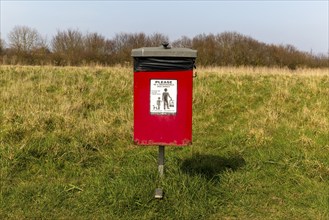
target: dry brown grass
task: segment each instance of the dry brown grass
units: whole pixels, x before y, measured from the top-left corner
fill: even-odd
[[[185,148],[166,148],[166,174],[163,182],[167,197],[161,201],[152,201],[156,177],[156,149],[136,147],[132,142],[133,114],[133,68],[111,67],[40,67],[0,66],[0,219],[44,218],[57,219],[90,219],[94,218],[115,219],[203,219],[328,219],[329,163],[329,69],[298,69],[294,71],[272,68],[226,67],[198,68],[198,77],[194,79],[193,116],[193,145]],[[184,162],[191,162],[183,168]]]

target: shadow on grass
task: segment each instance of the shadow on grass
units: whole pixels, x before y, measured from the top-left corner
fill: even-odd
[[[191,158],[183,160],[181,166],[181,170],[185,173],[192,175],[200,175],[204,177],[209,180],[212,179],[216,179],[220,177],[218,175],[228,170],[236,171],[238,168],[243,167],[246,163],[243,157],[239,156],[224,157],[212,155],[197,154]]]

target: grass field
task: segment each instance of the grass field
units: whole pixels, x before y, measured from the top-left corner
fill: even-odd
[[[132,68],[74,67],[40,67],[0,66],[0,219],[220,219],[329,219],[329,69],[304,69],[293,71],[282,69],[252,68],[212,68],[198,69],[198,76],[194,81],[193,118],[193,145],[181,148],[167,147],[165,177],[160,183],[157,173],[157,147],[137,147],[132,142],[133,120],[133,77]],[[154,200],[154,189],[162,185],[166,197],[162,200]]]

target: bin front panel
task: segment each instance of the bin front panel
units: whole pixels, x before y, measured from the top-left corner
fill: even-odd
[[[192,99],[193,71],[191,70],[186,70],[182,71],[150,72],[134,72],[134,140],[136,144],[143,145],[162,145],[181,146],[191,144],[192,140]]]

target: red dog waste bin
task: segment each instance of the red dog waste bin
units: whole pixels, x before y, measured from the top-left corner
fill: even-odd
[[[192,98],[193,76],[193,69],[195,66],[195,60],[197,56],[197,51],[185,48],[170,48],[166,42],[160,47],[145,47],[132,50],[132,56],[134,59],[134,142],[139,145],[153,145],[182,146],[192,144]]]

